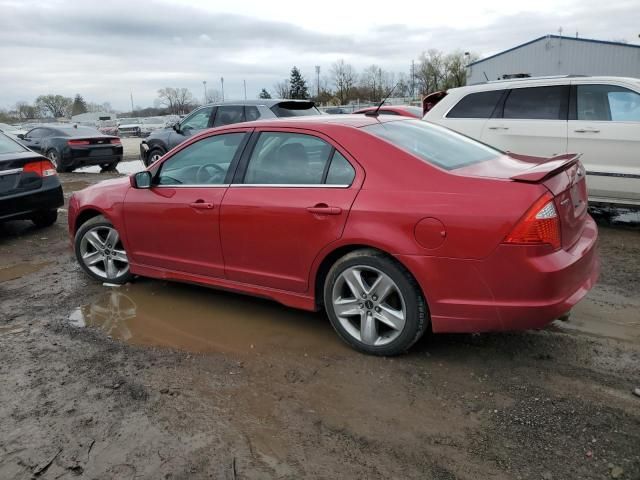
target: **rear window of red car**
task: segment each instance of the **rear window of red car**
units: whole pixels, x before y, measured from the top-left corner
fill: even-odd
[[[423,160],[447,170],[451,170],[492,159],[502,155],[501,151],[441,126],[419,120],[404,120],[380,123],[366,126],[362,129],[377,137],[381,138]]]

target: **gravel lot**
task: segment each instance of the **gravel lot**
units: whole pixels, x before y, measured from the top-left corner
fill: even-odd
[[[363,356],[342,345],[323,315],[291,310],[271,302],[197,287],[144,279],[120,288],[107,288],[84,275],[71,255],[66,230],[66,213],[63,209],[56,225],[39,231],[24,221],[0,226],[0,478],[187,478],[248,479],[276,478],[459,479],[640,479],[640,398],[632,393],[640,383],[640,227],[601,223],[600,252],[604,268],[598,285],[576,309],[569,323],[557,322],[545,330],[511,334],[430,336],[402,358],[386,359]],[[73,173],[62,175],[66,195],[113,174]]]

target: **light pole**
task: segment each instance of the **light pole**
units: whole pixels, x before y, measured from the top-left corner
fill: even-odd
[[[221,89],[222,101],[224,101],[224,78],[222,77],[220,78],[221,84]]]
[[[247,100],[246,85],[246,80],[243,80],[244,92],[244,99]]]
[[[317,100],[319,103],[320,93],[320,67],[321,66],[317,65],[315,66],[315,70],[317,78]]]
[[[206,80],[201,83],[203,83],[204,91],[204,99],[203,104],[206,104],[207,102],[207,93],[206,84],[207,84]]]

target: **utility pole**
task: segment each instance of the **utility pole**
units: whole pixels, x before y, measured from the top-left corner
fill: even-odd
[[[316,64],[315,69],[317,80],[317,101],[319,101],[320,95],[320,66]]]
[[[206,85],[207,83],[205,79],[202,83],[203,83],[204,91],[204,97],[203,104],[206,104],[207,102],[207,92]]]
[[[130,92],[131,106],[131,110],[133,116],[134,108],[134,103],[133,99],[132,92]]]
[[[224,92],[224,79],[222,76],[220,79],[221,85],[221,90],[222,100],[224,103],[224,97],[225,99]]]
[[[247,100],[246,84],[246,80],[243,80],[244,92],[244,99]]]
[[[410,82],[411,88],[411,93],[412,101],[415,97],[415,63],[413,59],[412,58],[411,65],[411,84]]]

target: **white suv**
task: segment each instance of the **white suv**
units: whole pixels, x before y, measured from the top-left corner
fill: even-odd
[[[439,92],[425,98],[425,120],[443,125],[505,151],[545,157],[564,152],[583,153],[581,160],[587,169],[589,197],[591,202],[640,206],[640,79],[617,77],[589,77],[565,76],[498,81],[452,89],[445,93]]]

